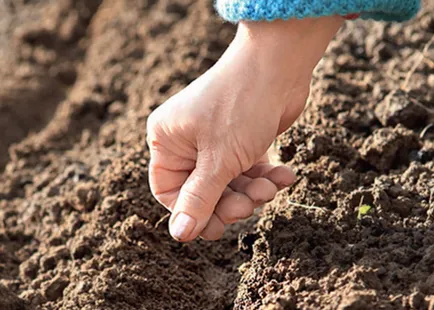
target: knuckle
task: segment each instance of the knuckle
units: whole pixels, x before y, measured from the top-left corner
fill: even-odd
[[[146,141],[148,145],[151,149],[158,147],[160,138],[163,134],[163,130],[162,125],[159,119],[158,115],[153,112],[154,113],[150,114],[147,120],[146,137]]]

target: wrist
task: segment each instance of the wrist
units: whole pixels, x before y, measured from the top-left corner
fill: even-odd
[[[272,85],[275,92],[286,93],[288,89],[304,89],[308,92],[313,71],[324,53],[329,43],[344,22],[344,18],[339,16],[312,19],[296,20],[278,20],[271,22],[240,22],[236,36],[226,54],[224,62],[233,65],[234,61],[243,63],[243,67],[249,67],[250,76],[258,78],[268,85]]]
[[[235,38],[220,60],[210,71],[210,75],[223,83],[231,76],[235,77],[237,84],[231,84],[231,93],[238,93],[260,89],[280,99],[270,101],[266,104],[276,104],[284,111],[288,103],[300,105],[304,104],[308,93],[313,70],[323,55],[328,44],[344,21],[343,17],[325,17],[315,19],[263,22],[241,22]]]
[[[291,64],[291,69],[294,70],[294,64],[303,64],[306,69],[313,69],[317,64],[323,55],[329,43],[342,25],[345,19],[340,16],[325,17],[299,20],[295,19],[285,21],[283,20],[276,20],[272,22],[263,21],[257,22],[240,22],[234,43],[240,45],[254,53],[259,61],[263,61],[270,65],[282,65],[286,63]]]

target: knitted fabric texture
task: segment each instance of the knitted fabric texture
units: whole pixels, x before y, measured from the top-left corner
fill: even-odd
[[[388,21],[404,21],[409,19],[416,15],[421,5],[419,0],[216,0],[215,6],[220,15],[226,20],[235,23],[241,20],[249,20],[251,21],[283,19],[285,20],[293,18],[301,19],[305,18],[338,15],[344,16],[349,14],[360,13],[361,18]]]

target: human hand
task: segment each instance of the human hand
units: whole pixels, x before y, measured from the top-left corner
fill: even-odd
[[[255,207],[273,199],[278,190],[289,186],[296,180],[293,172],[286,166],[274,166],[268,163],[267,150],[277,135],[286,130],[297,118],[303,110],[308,96],[312,72],[332,38],[343,22],[342,17],[326,17],[316,19],[247,23],[241,23],[234,41],[216,65],[179,93],[171,98],[152,113],[148,119],[147,130],[151,159],[149,169],[150,187],[157,200],[172,212],[169,227],[171,235],[178,241],[191,241],[199,235],[208,240],[218,240],[224,232],[224,226],[251,216]]]

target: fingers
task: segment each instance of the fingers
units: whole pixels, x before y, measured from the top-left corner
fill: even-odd
[[[278,189],[275,184],[268,179],[264,178],[256,178],[249,183],[245,189],[245,193],[251,200],[257,204],[263,204],[266,202],[273,200],[278,191]]]
[[[232,181],[229,185],[234,191],[245,194],[248,197],[256,204],[262,204],[268,201],[272,200],[278,191],[278,189],[274,183],[267,179],[261,177],[252,179],[243,175],[241,175]]]
[[[294,183],[296,179],[296,176],[292,169],[286,166],[278,166],[269,171],[263,175],[263,177],[268,179],[274,183],[278,188],[280,190],[284,188],[288,187]]]
[[[225,225],[221,220],[216,214],[213,214],[210,219],[207,225],[200,235],[203,239],[211,241],[218,240],[222,237],[223,234],[225,229]]]
[[[252,215],[256,206],[255,204],[247,195],[230,190],[226,190],[216,207],[213,215],[205,228],[201,233],[201,237],[207,240],[216,240],[220,239],[224,232],[224,225],[234,223],[242,219],[246,219]]]
[[[173,171],[162,168],[157,167],[152,164],[149,167],[150,188],[152,193],[159,203],[163,205],[171,211],[178,196],[181,187],[189,176],[189,171]]]
[[[249,177],[252,178],[262,177],[263,176],[270,171],[275,168],[277,167],[269,163],[259,163],[255,165],[250,169],[244,173],[244,175]]]
[[[226,188],[231,178],[225,178],[225,172],[215,168],[213,161],[203,162],[198,157],[197,162],[190,159],[177,160],[171,152],[159,146],[151,149],[151,162],[149,168],[149,174],[151,190],[157,200],[172,212],[169,228],[171,235],[176,239],[184,242],[193,240],[200,234],[204,239],[213,240],[220,238],[224,231],[224,225],[233,223],[239,220],[251,216],[255,207],[273,199],[278,190],[290,184],[296,179],[292,170],[284,166],[278,167],[266,163],[266,158],[230,183],[232,189]]]
[[[262,204],[273,199],[278,191],[293,184],[295,180],[295,175],[290,168],[283,166],[276,167],[267,163],[262,163],[254,166],[250,170],[234,179],[229,185],[232,190],[246,194],[251,200],[257,204]]]
[[[240,175],[229,183],[229,187],[234,191],[241,192],[239,193],[244,193],[245,189],[247,186],[252,180],[252,178],[248,177],[243,174]]]
[[[253,178],[263,177],[268,179],[272,182],[277,186],[279,190],[289,186],[294,183],[296,178],[295,174],[292,169],[286,166],[276,166],[266,163],[262,163],[264,164],[259,164],[254,166],[248,171],[244,173],[244,175]]]
[[[221,238],[224,232],[224,224],[232,224],[242,219],[248,218],[253,214],[255,207],[273,199],[278,190],[291,185],[295,180],[295,175],[290,168],[283,166],[276,167],[267,163],[261,163],[256,165],[251,169],[230,182],[229,187],[224,190],[223,195],[216,207],[214,212],[207,225],[201,233],[201,237],[206,240],[217,240]]]
[[[239,220],[247,218],[252,215],[256,205],[247,195],[237,192],[231,191],[225,194],[220,200],[217,205],[214,212],[224,224],[231,224],[236,222]]]
[[[167,137],[165,135],[157,136],[153,128],[148,128],[148,143],[151,155],[151,159],[148,172],[150,189],[155,198],[168,209],[172,211],[182,185],[183,185],[194,168],[196,163],[195,159],[182,157],[178,156],[169,148],[165,147],[170,141],[163,144],[159,143]]]
[[[203,160],[199,156],[196,167],[182,186],[175,204],[171,218],[169,222],[169,230],[171,234],[176,240],[184,242],[190,241],[196,238],[206,227],[222,194],[230,180],[230,178],[226,172],[221,169],[216,168],[214,162],[207,160]]]

